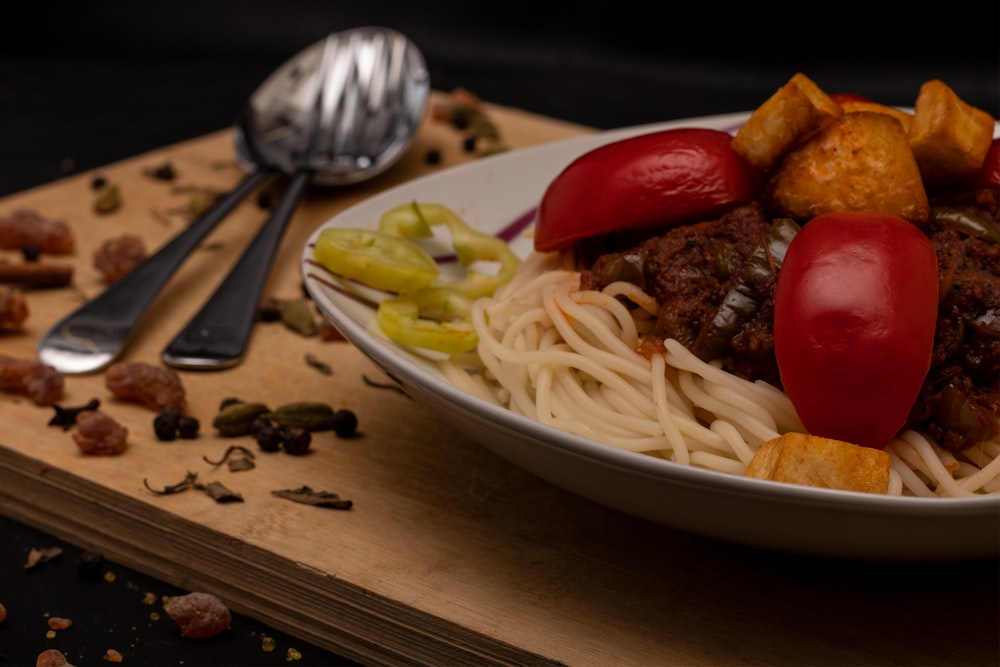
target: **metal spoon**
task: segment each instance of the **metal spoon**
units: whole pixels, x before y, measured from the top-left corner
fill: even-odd
[[[383,172],[395,163],[410,145],[424,113],[429,90],[429,76],[421,53],[406,37],[391,29],[367,27],[332,34],[301,52],[267,78],[250,98],[236,120],[236,153],[249,175],[216,205],[137,268],[51,327],[40,339],[37,349],[40,360],[67,374],[101,371],[119,356],[145,312],[177,268],[205,236],[264,179],[281,170],[293,175],[285,195],[215,294],[162,355],[166,363],[185,368],[223,368],[238,364],[245,351],[260,295],[284,229],[308,184],[337,185],[359,182]]]

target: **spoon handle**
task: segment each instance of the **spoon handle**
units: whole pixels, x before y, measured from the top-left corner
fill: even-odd
[[[299,170],[294,176],[274,211],[230,272],[202,308],[160,355],[165,364],[178,368],[208,370],[229,368],[239,363],[245,353],[257,312],[261,293],[267,280],[271,263],[287,224],[313,175],[312,170]]]
[[[243,181],[191,224],[133,270],[51,327],[39,340],[37,351],[40,360],[62,372],[70,374],[96,372],[110,364],[129,340],[135,328],[158,294],[180,265],[208,233],[213,229],[272,172],[266,168],[249,173]]]

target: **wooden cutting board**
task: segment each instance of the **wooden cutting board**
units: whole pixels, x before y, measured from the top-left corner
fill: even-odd
[[[200,438],[164,443],[153,437],[152,411],[112,399],[101,375],[68,377],[63,406],[99,398],[103,409],[129,429],[129,449],[119,458],[82,456],[67,432],[46,425],[53,411],[11,394],[0,393],[0,511],[186,589],[214,591],[235,610],[367,664],[645,665],[998,663],[998,591],[981,564],[913,564],[826,562],[755,551],[700,539],[618,513],[562,491],[499,459],[395,391],[373,386],[386,378],[349,344],[297,335],[278,323],[258,324],[245,363],[224,372],[181,372],[193,414],[203,423]],[[30,292],[31,315],[23,332],[0,336],[0,352],[32,359],[37,338],[50,324],[102,288],[91,257],[102,240],[127,232],[139,233],[152,251],[183,228],[194,188],[230,189],[243,175],[234,164],[231,131],[222,131],[0,200],[0,216],[22,206],[70,223],[77,239],[72,288]],[[213,464],[232,443],[257,448],[251,440],[218,437],[209,424],[226,396],[279,404],[313,398],[356,412],[361,436],[349,440],[317,433],[309,456],[257,453],[255,470],[236,472]],[[302,295],[298,259],[307,236],[333,213],[393,184],[477,158],[463,150],[461,133],[429,117],[404,162],[376,181],[350,188],[312,191],[294,218],[281,246],[266,292],[286,300]],[[159,352],[206,298],[266,216],[252,200],[233,213],[186,263],[155,303],[123,358],[158,363]],[[490,104],[486,106],[512,149],[583,134],[589,129]],[[245,502],[220,505],[199,491],[157,497],[148,490],[180,482],[189,471],[241,494]],[[319,509],[274,498],[270,491],[304,486],[334,492],[354,503],[349,511]],[[120,187],[122,206],[110,214],[93,213],[92,181],[97,175]],[[147,171],[170,162],[178,175],[174,182],[155,180]],[[329,365],[330,375],[305,362],[307,354]],[[433,148],[443,156],[437,166],[424,159]],[[970,570],[980,579],[964,582],[960,572]]]

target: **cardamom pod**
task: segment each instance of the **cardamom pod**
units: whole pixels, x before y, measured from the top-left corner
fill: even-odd
[[[252,402],[237,402],[226,406],[219,411],[213,420],[213,425],[220,434],[227,437],[235,437],[249,434],[254,421],[260,416],[269,413],[269,408],[262,403]]]
[[[281,319],[286,327],[303,336],[309,337],[318,334],[318,328],[313,310],[310,302],[305,299],[282,300],[278,305]]]
[[[120,191],[117,185],[106,183],[98,189],[94,201],[94,208],[95,212],[103,214],[110,213],[118,209],[121,204],[121,200]]]
[[[282,427],[299,427],[311,431],[320,431],[331,430],[334,425],[334,408],[324,403],[312,401],[300,401],[283,405],[267,415],[272,421]]]

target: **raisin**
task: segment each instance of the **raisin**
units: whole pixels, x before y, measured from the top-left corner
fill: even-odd
[[[174,407],[182,411],[186,404],[186,394],[179,375],[171,369],[142,362],[118,362],[109,367],[105,375],[105,386],[117,397],[123,400],[138,403],[152,409],[161,410],[166,407]]]
[[[0,390],[9,391],[27,396],[38,405],[51,405],[57,402],[63,396],[64,382],[64,375],[54,368],[32,359],[20,359],[0,354]]]
[[[68,660],[60,650],[52,648],[42,652],[36,657],[35,667],[74,667]]]
[[[23,291],[13,286],[0,285],[0,330],[18,330],[22,328],[29,315],[29,306]]]
[[[65,222],[48,218],[31,209],[22,208],[0,218],[0,249],[11,250],[21,250],[27,243],[32,243],[43,253],[58,255],[72,254],[75,250],[75,239],[70,228]]]
[[[89,455],[110,456],[120,455],[126,450],[128,430],[105,413],[94,411],[83,411],[77,417],[75,430],[72,437],[82,452]]]
[[[193,592],[186,595],[176,596],[169,598],[164,606],[164,610],[179,627],[182,636],[189,638],[206,638],[216,636],[229,628],[231,623],[231,615],[225,604],[216,596],[208,593],[200,592]]]
[[[333,417],[333,430],[338,437],[344,438],[352,436],[356,433],[358,425],[358,419],[353,411],[346,409],[341,409],[336,411]]]
[[[48,618],[47,623],[48,627],[53,630],[66,630],[72,626],[72,620],[67,618],[53,616]]]
[[[145,244],[141,237],[131,234],[123,234],[123,235],[105,240],[94,253],[94,266],[100,274],[105,284],[111,284],[130,272],[147,257]]]

